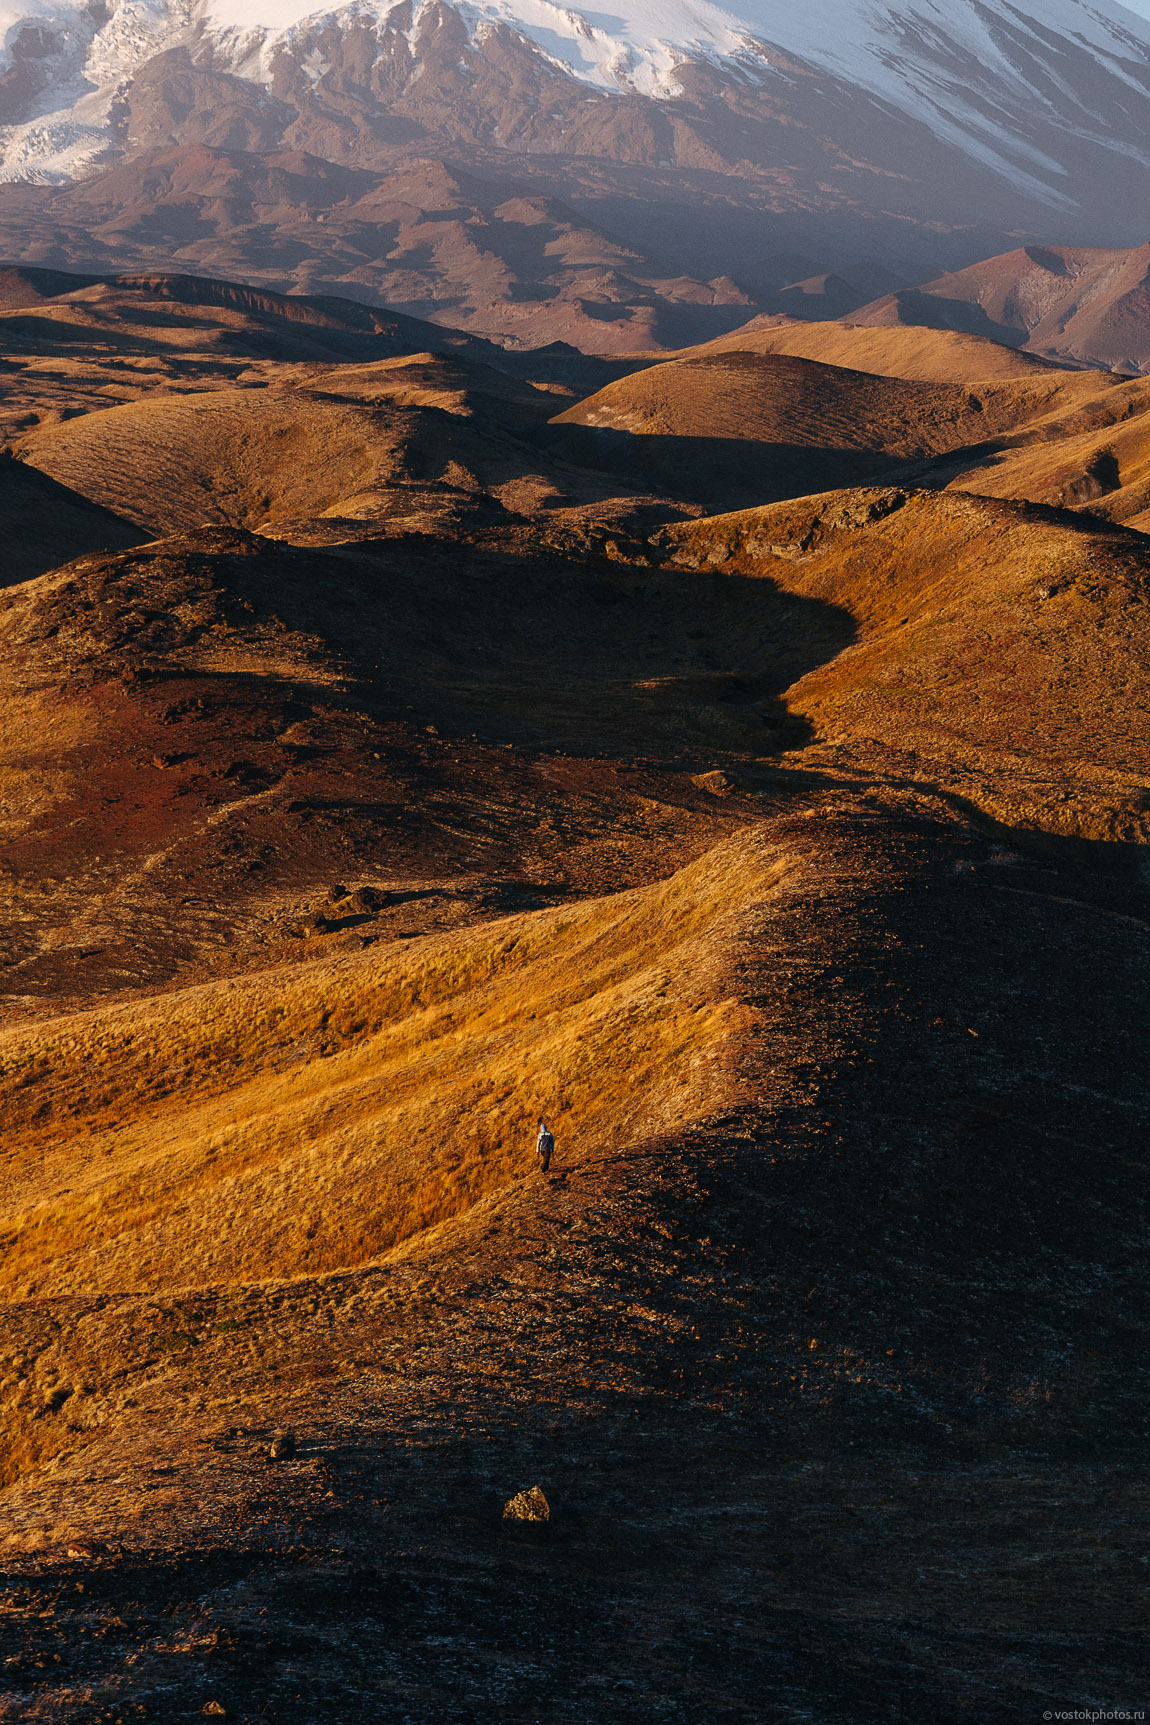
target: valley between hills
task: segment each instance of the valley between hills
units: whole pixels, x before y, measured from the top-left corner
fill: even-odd
[[[1148,991],[1150,944],[1150,379],[1066,364],[961,330],[764,316],[689,348],[583,354],[561,342],[531,350],[352,302],[158,272],[82,277],[22,263],[0,270],[0,995],[0,1482],[2,1721],[559,1722],[1013,1722],[1055,1709],[1140,1707],[1145,1669]],[[504,1504],[537,1485],[548,1520],[505,1518]],[[532,1149],[540,1114],[558,1141],[546,1175]]]

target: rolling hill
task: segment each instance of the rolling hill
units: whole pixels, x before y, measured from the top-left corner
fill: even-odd
[[[501,353],[490,344],[416,320],[372,310],[352,301],[279,295],[208,278],[163,274],[128,277],[86,277],[62,271],[11,266],[0,270],[0,355],[5,385],[0,411],[0,434],[9,449],[27,431],[158,393],[190,393],[235,384],[260,386],[278,370],[352,361],[373,361],[426,352],[490,361]]]
[[[0,599],[0,1460],[3,1710],[48,1725],[275,1718],[281,1725],[683,1719],[883,1725],[893,1717],[1009,1725],[1065,1693],[1117,1711],[1143,1677],[1136,1525],[1145,1508],[1146,1194],[1150,765],[1145,718],[1150,537],[1095,512],[1137,505],[1145,380],[1057,366],[961,332],[761,323],[673,358],[511,351],[349,304],[184,277],[70,279],[43,264],[0,276],[5,438],[0,505],[15,548]],[[1062,489],[1059,503],[977,493],[977,477]],[[546,1176],[532,1154],[540,1115],[559,1145]]]
[[[853,320],[799,321],[791,317],[760,316],[728,334],[684,352],[683,358],[709,353],[740,352],[787,355],[837,367],[916,382],[968,384],[1033,377],[1056,364],[988,337],[912,324],[863,325]]]
[[[1150,524],[1150,452],[1145,415],[1150,404],[1150,389],[1144,379],[1124,381],[1118,388],[1107,387],[1093,400],[1084,400],[1076,411],[1052,415],[1048,423],[1038,422],[1031,437],[1020,440],[1009,438],[950,463],[943,460],[932,473],[931,479],[992,496],[1018,496],[1073,508],[1145,531]]]
[[[648,482],[716,509],[858,483],[963,449],[990,448],[1001,437],[1024,438],[1027,424],[1067,412],[1106,389],[1098,380],[1049,368],[970,386],[852,369],[759,347],[760,336],[752,331],[747,348],[731,342],[652,365],[613,382],[555,416],[554,426],[575,428],[559,446],[601,466],[645,476]],[[922,360],[923,343],[917,339],[904,350],[909,370],[965,368],[969,359]],[[998,351],[979,352],[977,368],[999,366]],[[803,345],[822,345],[815,325]],[[836,328],[832,344],[840,352],[845,338]],[[889,344],[887,364],[902,363]]]

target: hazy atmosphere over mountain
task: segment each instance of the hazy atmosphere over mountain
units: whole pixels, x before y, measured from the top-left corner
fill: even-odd
[[[1109,0],[631,1],[606,11],[536,0],[0,0],[0,1722],[30,1725],[980,1725],[1144,1717],[1150,1471],[1150,17]]]
[[[657,326],[657,314],[681,304],[839,315],[885,291],[1030,241],[1138,245],[1150,196],[1150,23],[1119,5],[1046,0],[1039,17],[1012,5],[968,0],[889,7],[825,0],[796,9],[755,0],[740,10],[680,2],[600,15],[539,0],[362,4],[317,11],[293,1],[138,0],[73,6],[38,0],[5,12],[0,103],[0,249],[11,258],[77,268],[134,267],[164,261],[300,289],[330,288],[535,341],[557,335],[595,346],[588,322],[619,323],[630,348],[735,326],[734,310]],[[522,270],[517,255],[534,246],[562,259],[559,272]],[[550,330],[537,315],[541,299],[581,303]],[[483,182],[459,192],[460,172]],[[92,184],[77,206],[74,182]]]

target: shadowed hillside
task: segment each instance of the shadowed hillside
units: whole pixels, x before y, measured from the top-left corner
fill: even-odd
[[[401,361],[400,369],[344,373],[335,367],[311,386],[236,391],[218,390],[179,397],[167,395],[92,414],[37,433],[22,446],[23,458],[65,483],[68,475],[93,498],[126,513],[156,534],[216,523],[253,528],[293,519],[386,517],[421,512],[437,486],[448,508],[486,496],[495,515],[503,513],[497,490],[527,479],[532,464],[522,443],[491,423],[502,416],[490,389],[468,390],[471,379],[426,363],[413,375]],[[519,407],[519,429],[545,419],[549,400],[492,373],[502,395]],[[467,397],[478,394],[484,412],[476,426]],[[437,368],[447,371],[437,379],[427,376]]]
[[[0,435],[10,446],[34,428],[155,395],[175,396],[236,386],[256,389],[336,364],[374,364],[413,355],[431,355],[499,366],[507,377],[534,376],[569,399],[632,367],[585,357],[572,348],[510,355],[492,342],[393,311],[334,296],[287,295],[208,277],[156,272],[116,276],[80,275],[22,265],[0,266]]]
[[[554,1181],[518,1178],[360,1269],[177,1289],[166,1263],[148,1295],[66,1294],[9,1305],[5,1434],[14,1482],[6,1491],[7,1632],[41,1712],[61,1719],[123,1697],[189,1721],[211,1700],[241,1714],[271,1703],[289,1719],[330,1704],[332,1670],[386,1717],[396,1673],[421,1690],[413,1716],[429,1722],[454,1705],[488,1717],[556,1695],[589,1718],[602,1684],[639,1671],[641,1689],[616,1688],[622,1719],[643,1720],[652,1694],[747,1721],[798,1692],[831,1721],[878,1720],[896,1703],[950,1719],[955,1669],[985,1718],[1003,1725],[1051,1681],[1127,1694],[1141,1669],[1128,1528],[1144,1503],[1139,1467],[1145,1290],[1130,1261],[1145,1224],[1135,1138],[1145,1119],[1145,895],[1068,864],[1008,851],[943,818],[906,819],[895,795],[824,786],[665,889],[562,923],[550,912],[503,929],[532,943],[525,971],[510,951],[475,993],[450,995],[450,1074],[554,1055],[562,1038],[630,1008],[593,1041]],[[141,1132],[174,1104],[134,1092],[167,1040],[166,1023],[106,1012],[59,1024],[44,1043],[5,1038],[2,1055],[93,1053],[80,1127],[121,1047],[135,1096],[111,1154],[44,1165],[40,1216],[70,1275],[94,1279],[118,1248],[139,1274],[147,1210],[175,1242],[198,1213],[219,1215],[219,1264],[253,1250],[262,1217],[274,1249],[346,1260],[339,1195],[372,1178],[353,1228],[379,1227],[378,1126],[347,1130],[383,1078],[349,1049],[235,1091],[236,1113],[174,1109],[176,1158],[141,1160]],[[673,1066],[643,1096],[642,1136],[612,1153],[581,1099],[631,1098],[631,1062],[661,1058],[674,1025],[684,1054],[718,1057],[676,1098]],[[384,978],[367,956],[254,999],[220,997],[219,1031],[262,1040],[267,1018]],[[439,1107],[423,1156],[394,1165],[438,1202],[458,1203],[456,1118]],[[511,1490],[539,1481],[554,1508],[537,1539],[504,1527],[500,1510]],[[400,1637],[425,1623],[430,1598],[439,1620],[494,1653],[495,1667]],[[564,1623],[563,1650],[515,1601],[542,1575]],[[502,1016],[525,981],[560,1008],[545,1026]],[[693,1032],[690,986],[738,1003]],[[101,1186],[124,1227],[103,1243],[92,1225]],[[448,949],[431,947],[404,960],[409,978],[434,976]],[[407,1058],[393,1108],[414,1103],[421,1062]],[[728,1618],[751,1573],[763,1586],[759,1609]],[[1088,1588],[1079,1562],[1085,1537],[1108,1561]],[[272,1432],[287,1426],[297,1453],[269,1464]],[[509,1620],[531,1664],[502,1654]],[[327,1137],[294,1144],[325,1106]],[[196,1017],[193,996],[178,997],[172,1027]],[[259,1159],[282,1129],[282,1168]],[[245,1103],[280,1102],[259,1127]],[[914,1662],[897,1657],[914,1616]],[[475,1100],[491,1118],[514,1097]],[[636,1659],[633,1623],[652,1625]],[[574,1633],[596,1649],[568,1657]]]
[[[78,358],[91,359],[92,350],[110,352],[137,347],[158,354],[215,348],[221,360],[229,356],[302,361],[374,360],[425,350],[489,357],[500,350],[483,339],[386,309],[335,296],[289,295],[212,277],[158,270],[116,275],[83,275],[20,264],[0,265],[0,333],[10,348],[78,350]]]
[[[14,584],[42,574],[88,551],[119,550],[140,542],[147,536],[131,523],[28,466],[0,456],[0,521],[6,540],[3,565],[3,584]]]

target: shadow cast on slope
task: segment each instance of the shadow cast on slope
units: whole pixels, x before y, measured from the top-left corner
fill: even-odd
[[[0,452],[0,532],[3,536],[3,556],[0,568],[0,587],[8,587],[41,575],[85,553],[123,550],[141,543],[147,536],[140,528],[41,472]]]
[[[40,801],[20,803],[6,835],[5,874],[15,896],[0,931],[0,982],[21,1013],[52,999],[78,1005],[118,992],[302,956],[299,944],[332,883],[469,885],[466,903],[387,913],[372,939],[424,932],[479,915],[486,882],[523,879],[549,903],[561,891],[599,895],[650,882],[686,862],[743,815],[721,767],[803,747],[812,735],[781,698],[795,678],[851,641],[854,626],[833,604],[781,592],[771,579],[580,558],[502,535],[479,544],[419,537],[308,550],[229,529],[207,529],[117,554],[92,557],[11,590],[0,633],[10,672],[0,782],[17,787],[50,768]]]
[[[720,513],[873,482],[906,465],[906,457],[893,457],[877,449],[846,449],[735,438],[642,433],[570,423],[550,426],[547,449],[571,463],[610,474],[615,478],[658,488],[678,498],[702,505],[710,513]]]
[[[272,614],[296,637],[320,641],[353,683],[347,698],[379,714],[409,711],[457,731],[526,748],[627,756],[641,751],[688,763],[720,753],[765,754],[810,740],[811,727],[786,711],[781,691],[854,641],[855,624],[843,610],[827,602],[785,592],[767,577],[626,565],[599,558],[576,560],[492,543],[467,546],[415,539],[336,548],[320,554],[252,541],[261,554],[214,558],[215,577],[258,614]]]
[[[172,743],[179,743],[181,718],[210,706],[220,727],[229,729],[229,700],[235,692],[235,744],[252,740],[253,708],[268,704],[286,718],[285,700],[310,708],[319,696],[377,719],[412,713],[427,722],[523,747],[625,756],[649,751],[688,763],[723,752],[761,754],[802,741],[808,729],[785,711],[781,692],[855,640],[855,622],[835,604],[783,590],[767,575],[627,564],[596,556],[579,558],[492,536],[480,544],[411,538],[305,550],[232,529],[204,529],[62,571],[23,592],[8,626],[28,671],[48,671],[77,692],[110,682],[144,691],[177,681],[206,681],[198,701],[188,690],[170,715]],[[287,753],[297,760],[308,751],[285,735]],[[256,775],[266,768],[255,750],[248,764]]]

